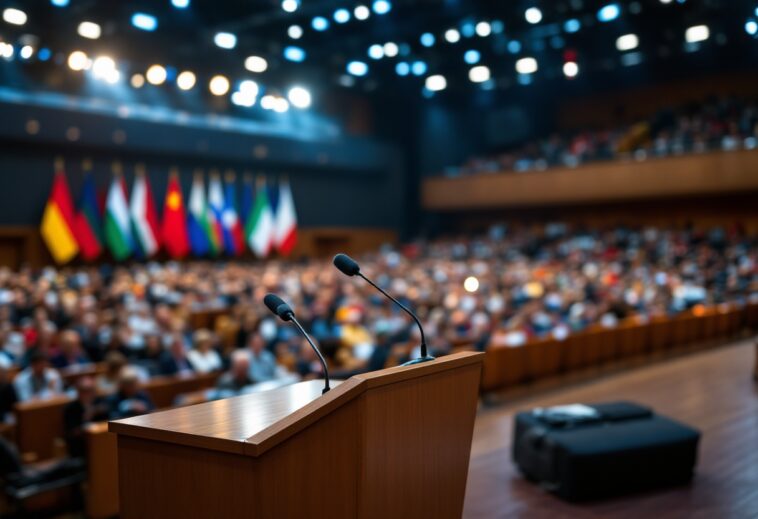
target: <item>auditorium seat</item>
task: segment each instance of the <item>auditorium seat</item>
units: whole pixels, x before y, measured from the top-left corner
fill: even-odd
[[[526,379],[526,349],[522,346],[489,346],[486,351],[481,385],[483,391],[490,391],[512,386],[522,382]]]
[[[16,420],[16,440],[19,451],[25,461],[42,461],[61,456],[65,453],[65,447],[63,443],[64,433],[64,425],[63,412],[66,405],[73,400],[70,396],[60,396],[49,399],[16,403],[14,413]]]
[[[525,353],[526,377],[531,380],[537,380],[557,375],[561,371],[562,359],[562,352],[564,348],[564,342],[551,337],[529,341],[524,347]]]
[[[152,400],[155,407],[159,409],[173,406],[178,396],[199,390],[213,387],[220,373],[208,373],[206,374],[192,374],[188,376],[160,376],[152,378],[146,383],[144,388]]]

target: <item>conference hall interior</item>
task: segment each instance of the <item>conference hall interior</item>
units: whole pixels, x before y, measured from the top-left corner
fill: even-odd
[[[758,518],[758,1],[743,0],[0,0],[0,518],[250,519]]]

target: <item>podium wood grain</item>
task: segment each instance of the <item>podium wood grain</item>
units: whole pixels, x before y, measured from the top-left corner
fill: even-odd
[[[161,517],[340,518],[452,518],[461,516],[483,354],[461,353],[421,365],[395,368],[352,377],[321,397],[322,381],[305,382],[276,390],[162,412],[110,423],[110,430],[118,434],[121,515],[124,519]]]

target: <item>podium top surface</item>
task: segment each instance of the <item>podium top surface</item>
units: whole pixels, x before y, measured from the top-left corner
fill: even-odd
[[[333,381],[331,391],[322,396],[323,380],[311,380],[267,391],[158,412],[110,422],[109,431],[122,435],[250,456],[258,456],[369,389],[483,362],[484,353],[464,352],[443,357],[434,361],[407,367],[397,367],[354,376],[346,381]]]

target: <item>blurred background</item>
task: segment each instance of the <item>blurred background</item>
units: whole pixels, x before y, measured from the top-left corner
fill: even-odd
[[[69,487],[9,498],[9,507],[28,506],[28,510],[71,509],[95,518],[118,514],[114,451],[104,420],[267,389],[323,375],[316,356],[297,334],[267,313],[260,300],[268,292],[276,292],[292,304],[327,357],[335,378],[396,365],[418,356],[419,335],[411,320],[366,285],[343,276],[329,264],[335,252],[354,254],[367,274],[419,314],[435,356],[468,348],[487,352],[482,395],[533,391],[542,382],[621,370],[727,344],[754,333],[758,316],[758,2],[747,0],[579,0],[490,2],[478,0],[162,0],[119,2],[88,0],[0,0],[0,415],[5,446],[21,465],[49,460],[98,460],[97,466],[64,469],[69,486],[86,482],[84,494],[69,495]],[[467,504],[467,516],[483,511]]]

